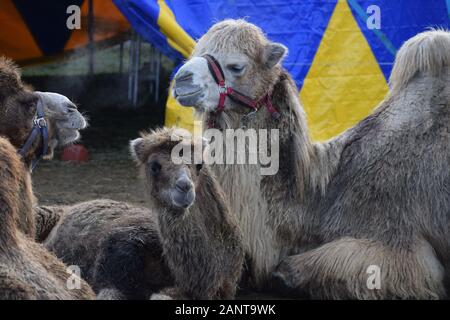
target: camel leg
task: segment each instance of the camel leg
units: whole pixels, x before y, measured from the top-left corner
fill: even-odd
[[[97,300],[125,300],[126,297],[118,290],[116,289],[109,288],[105,289],[101,289],[97,295]]]
[[[159,293],[153,293],[150,298],[150,300],[184,300],[186,299],[176,287],[167,287],[157,292]]]
[[[13,274],[7,270],[5,270],[0,267],[0,300],[34,300],[38,298],[30,287],[30,286],[25,283]]]
[[[235,299],[236,292],[237,290],[236,285],[234,282],[225,280],[226,281],[223,281],[222,285],[219,290],[218,297],[220,299],[226,300],[230,300]]]
[[[162,259],[162,250],[159,241],[147,226],[140,226],[140,228],[132,232],[127,228],[114,232],[107,236],[100,244],[98,250],[99,254],[96,259],[94,268],[93,283],[93,288],[115,288],[120,292],[128,299],[147,299],[152,293],[173,283],[170,272]]]
[[[297,293],[306,293],[311,298],[330,299],[408,299],[414,298],[423,299],[435,299],[445,297],[444,280],[444,268],[437,258],[433,249],[426,240],[419,240],[407,249],[395,249],[370,240],[347,238],[343,238],[306,252],[285,258],[279,265],[272,278]]]

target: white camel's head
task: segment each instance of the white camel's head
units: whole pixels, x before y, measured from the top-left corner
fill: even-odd
[[[42,100],[45,110],[46,116],[53,124],[56,132],[52,136],[51,147],[58,146],[63,146],[72,143],[79,139],[80,135],[79,130],[84,130],[87,126],[87,122],[85,118],[78,110],[75,104],[65,96],[57,93],[49,92],[35,92]]]
[[[10,141],[17,149],[21,149],[25,145],[36,122],[41,125],[45,122],[37,122],[36,117],[41,116],[40,112],[44,113],[43,117],[46,121],[48,132],[48,148],[45,156],[48,160],[52,157],[54,149],[58,146],[64,145],[76,141],[80,136],[79,131],[87,127],[87,121],[77,109],[76,105],[66,97],[56,93],[35,91],[30,87],[22,82],[20,70],[10,59],[0,56],[0,135],[7,137]],[[24,158],[28,164],[42,148],[42,140],[38,135],[25,150]],[[38,107],[42,105],[42,110]]]
[[[198,112],[214,112],[219,102],[219,88],[208,67],[207,60],[203,57],[207,53],[216,59],[224,73],[226,86],[230,87],[255,100],[263,97],[273,86],[280,74],[280,63],[287,52],[286,47],[278,43],[270,42],[265,36],[260,28],[243,20],[226,20],[212,26],[206,34],[199,40],[191,57],[178,71],[175,76],[175,81],[172,94],[182,106],[194,106]],[[227,99],[225,105],[225,110],[230,109],[237,111],[245,108]]]

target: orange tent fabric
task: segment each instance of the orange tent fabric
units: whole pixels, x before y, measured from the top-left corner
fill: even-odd
[[[42,0],[38,1],[20,0],[1,0],[0,5],[0,55],[4,55],[22,64],[34,62],[75,49],[83,47],[89,43],[88,22],[89,0],[60,0],[56,1]],[[131,29],[130,25],[111,0],[93,0],[94,22],[94,41],[101,41],[111,39]],[[70,14],[66,13],[67,7],[74,4],[79,5],[81,12],[81,29],[69,30],[66,26],[66,21]]]

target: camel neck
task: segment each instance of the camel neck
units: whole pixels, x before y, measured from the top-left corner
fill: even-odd
[[[26,214],[31,212],[33,201],[30,177],[16,151],[14,147],[8,142],[0,138],[0,229],[0,242],[14,243],[17,236],[17,229],[23,227],[22,231],[27,231],[27,228],[24,227],[29,219],[34,219],[33,215]]]
[[[9,190],[4,190],[0,186],[0,248],[6,248],[14,244],[16,239],[16,231],[17,205],[17,200],[12,198],[16,195]]]
[[[270,130],[278,130],[279,135],[280,167],[280,172],[289,172],[287,179],[296,179],[295,184],[299,195],[303,196],[313,181],[314,179],[309,177],[311,167],[316,159],[316,154],[315,145],[311,141],[305,113],[299,101],[299,94],[296,85],[285,70],[282,70],[277,82],[274,84],[271,96],[272,102],[281,115],[279,119],[274,119],[266,108],[260,108],[247,123],[247,129],[253,129],[257,131],[261,129]],[[242,122],[243,114],[226,111],[221,116],[219,126],[219,130],[232,129],[238,129],[242,127]]]

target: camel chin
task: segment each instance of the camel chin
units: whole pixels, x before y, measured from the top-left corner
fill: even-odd
[[[77,141],[78,141],[81,136],[78,130],[68,129],[58,129],[57,131],[57,135],[56,144],[54,148],[58,147],[62,147],[73,143]]]
[[[45,160],[52,160],[54,156],[54,150],[58,147],[63,147],[67,145],[69,145],[79,140],[80,136],[81,136],[78,130],[72,130],[65,129],[61,130],[57,130],[56,138],[51,138],[48,144],[48,150],[46,154],[41,157]]]
[[[52,160],[54,156],[54,151],[55,149],[58,145],[58,140],[54,138],[52,140],[51,138],[48,144],[48,150],[46,154],[44,156],[43,154],[43,159],[46,160]]]
[[[62,119],[57,119],[59,120],[55,123],[58,129],[74,130],[81,130],[85,129],[88,125],[87,121],[83,116],[78,110],[71,110],[71,111],[63,116]]]

